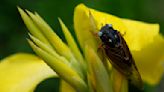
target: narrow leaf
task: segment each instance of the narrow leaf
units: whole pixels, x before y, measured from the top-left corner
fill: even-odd
[[[18,7],[19,12],[25,24],[32,35],[33,35],[46,44],[51,47],[50,43],[48,41],[41,32],[39,28],[35,25],[31,18],[20,8]]]
[[[42,42],[40,40],[29,34],[30,38],[32,39],[35,44],[48,53],[52,55],[64,63],[68,65],[69,65],[69,61],[68,61],[63,57],[57,54],[56,51],[55,51],[51,48]],[[30,42],[30,40],[27,41]]]
[[[70,48],[74,54],[77,59],[77,60],[81,62],[81,64],[85,63],[82,55],[80,52],[79,48],[77,46],[76,41],[75,43],[74,39],[68,29],[65,25],[60,18],[58,18],[61,26],[62,28],[62,30],[66,38],[68,44]]]
[[[29,42],[29,43],[33,49],[37,54],[38,55],[51,67],[59,76],[71,85],[79,92],[85,92],[87,89],[87,85],[85,83],[80,77],[76,71],[75,71],[69,66],[65,64],[55,57],[54,57],[50,54],[49,54],[36,46],[35,44],[30,41]]]
[[[113,92],[112,89],[111,81],[109,80],[109,76],[103,65],[103,64],[95,51],[90,47],[86,45],[85,50],[85,55],[88,62],[88,67],[90,70],[91,75],[94,75],[91,77],[94,77],[92,81],[95,81],[96,86],[95,90],[96,88],[96,92]]]

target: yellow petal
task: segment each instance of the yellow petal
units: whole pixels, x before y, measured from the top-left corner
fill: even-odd
[[[35,88],[37,85],[38,84],[45,79],[51,77],[56,76],[56,73],[45,64],[42,60],[35,56],[30,54],[20,53],[13,55],[6,58],[0,61],[0,86],[0,92],[33,92]]]
[[[125,34],[124,37],[128,45],[131,50],[139,50],[144,46],[151,42],[152,42],[153,37],[157,35],[159,31],[159,25],[157,24],[150,24],[142,22],[132,20],[124,19],[117,17],[116,16],[101,12],[97,11],[93,9],[89,8],[82,4],[80,4],[75,8],[74,17],[74,23],[76,34],[81,46],[82,46],[83,49],[83,46],[85,42],[86,44],[86,40],[93,48],[96,47],[97,47],[94,39],[96,38],[94,36],[93,38],[91,33],[90,30],[95,29],[94,26],[90,25],[90,21],[91,22],[89,18],[89,13],[90,11],[96,23],[97,27],[98,30],[93,30],[95,31],[99,31],[99,30],[103,25],[108,24],[112,24],[114,28],[115,29],[119,31],[123,34]],[[91,42],[87,40],[92,40]],[[94,43],[94,45],[91,44]]]
[[[98,41],[95,40],[96,37],[91,33],[91,31],[95,31],[95,32],[99,30],[102,27],[102,25],[104,25],[108,23],[108,24],[112,24],[114,28],[118,30],[123,33],[125,30],[126,32],[126,28],[120,18],[117,17],[112,15],[101,12],[99,12],[93,9],[88,8],[84,5],[83,4],[79,4],[75,9],[74,14],[74,26],[77,37],[79,41],[80,45],[82,48],[83,49],[85,44],[87,44],[91,46],[94,50],[98,50],[97,49],[98,44],[101,44],[96,42]],[[89,13],[91,13],[93,17],[94,18],[97,25],[97,28],[98,30],[93,30],[96,28],[89,22],[93,22],[90,20]]]
[[[164,59],[164,38],[160,35],[158,35],[154,37],[153,42],[151,42],[151,43],[144,47],[139,51],[132,51],[133,55],[137,65],[139,71],[143,80],[150,84],[155,85],[159,83],[162,77],[164,68],[163,69],[164,61],[163,63]]]
[[[85,43],[86,44],[87,44],[92,47],[93,47],[94,50],[97,49],[97,43],[94,37],[90,31],[91,29],[92,31],[92,28],[89,21],[90,21],[88,15],[89,17],[89,9],[83,5],[81,4],[77,6],[74,11],[74,26],[75,32],[79,42],[82,49],[84,50]]]
[[[123,22],[127,29],[125,33],[125,39],[128,45],[131,50],[140,50],[144,47],[148,45],[149,43],[153,42],[154,37],[157,35],[158,35],[159,31],[159,24],[152,24],[139,21],[124,19],[122,19]]]

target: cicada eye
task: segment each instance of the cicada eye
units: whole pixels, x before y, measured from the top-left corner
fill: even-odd
[[[99,37],[103,35],[103,33],[102,32],[98,32],[98,35]]]
[[[112,24],[107,24],[108,27],[112,27]]]

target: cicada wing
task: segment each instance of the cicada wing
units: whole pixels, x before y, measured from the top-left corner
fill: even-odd
[[[116,54],[112,52],[110,52],[107,48],[105,51],[108,58],[113,67],[115,68],[124,75],[127,76],[129,76],[131,73],[130,67],[132,67],[128,65],[126,61],[125,63],[125,60],[123,58]]]
[[[113,67],[117,69],[119,72],[125,76],[126,76],[126,77],[130,82],[132,84],[138,88],[141,89],[143,88],[143,85],[142,80],[137,68],[136,67],[136,66],[132,57],[128,60],[130,61],[128,61],[117,55],[113,54],[111,54],[109,55],[110,52],[106,51],[107,52],[109,53],[105,55],[107,55],[109,60]],[[132,62],[130,65],[129,62]]]
[[[127,77],[128,79],[129,80],[130,80],[132,84],[141,89],[143,85],[141,77],[135,64],[135,62],[126,43],[122,36],[120,36],[121,42],[121,47],[117,48],[112,48],[112,49],[108,47],[109,48],[104,48],[107,56],[109,60],[113,66],[114,67],[121,73]]]
[[[143,82],[138,70],[139,69],[137,69],[135,64],[133,64],[132,67],[132,74],[133,75],[129,76],[128,80],[129,78],[130,83],[137,87],[138,88],[142,90],[144,86],[143,87]]]
[[[127,45],[125,40],[124,39],[121,35],[122,34],[119,34],[122,40],[121,39],[126,56],[127,54],[130,58],[131,56],[131,59],[129,63],[131,63],[131,69],[129,70],[133,71],[130,73],[132,73],[129,78],[130,82],[138,88],[141,89],[143,89],[143,82],[140,74],[138,70],[134,60]]]

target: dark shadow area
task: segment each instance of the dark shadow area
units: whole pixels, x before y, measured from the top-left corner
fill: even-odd
[[[34,92],[59,92],[59,79],[57,78],[51,78],[47,79],[41,82],[36,88]]]
[[[144,84],[144,85],[143,89],[139,89],[133,85],[129,83],[128,85],[129,87],[129,92],[159,92],[161,91],[156,91],[156,87],[150,86],[152,85]]]

